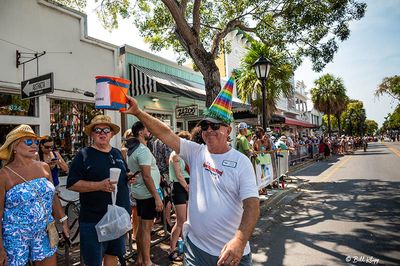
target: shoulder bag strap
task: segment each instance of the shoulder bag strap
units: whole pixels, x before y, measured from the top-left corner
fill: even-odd
[[[40,195],[34,186],[27,181],[26,179],[9,167],[7,166],[4,167],[6,168],[21,179],[31,187],[37,195],[39,200],[39,202],[43,209],[46,215],[46,209],[42,201],[42,199]],[[47,224],[49,220],[49,216],[47,214],[47,220],[46,224]]]

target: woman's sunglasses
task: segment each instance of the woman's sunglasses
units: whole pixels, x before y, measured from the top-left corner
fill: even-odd
[[[221,124],[222,126],[226,126],[225,124],[219,123],[215,123],[203,121],[203,122],[200,123],[201,130],[203,131],[207,131],[210,126],[212,130],[216,130],[220,129]]]
[[[36,140],[31,139],[27,139],[23,141],[24,144],[28,146],[32,146],[34,142],[38,147],[39,143],[39,140],[35,139]]]
[[[111,129],[107,127],[108,128],[99,128],[97,127],[93,129],[93,132],[97,134],[101,134],[102,132],[106,134],[107,134],[111,132]]]

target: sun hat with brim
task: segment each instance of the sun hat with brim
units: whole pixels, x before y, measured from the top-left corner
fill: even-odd
[[[6,160],[10,157],[9,156],[12,151],[10,149],[10,145],[15,141],[21,138],[28,137],[30,137],[36,139],[41,139],[32,129],[29,125],[22,124],[12,130],[7,134],[5,142],[0,148],[0,160]]]
[[[120,130],[120,127],[117,125],[111,122],[111,118],[109,116],[105,115],[97,115],[92,119],[90,124],[86,126],[85,125],[84,131],[89,137],[92,131],[95,126],[101,124],[105,124],[109,126],[116,135]]]

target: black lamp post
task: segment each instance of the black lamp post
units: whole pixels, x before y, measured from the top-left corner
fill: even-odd
[[[262,55],[253,65],[254,68],[258,79],[261,81],[262,87],[262,126],[264,130],[266,130],[267,124],[266,113],[267,115],[266,96],[266,82],[272,63]]]

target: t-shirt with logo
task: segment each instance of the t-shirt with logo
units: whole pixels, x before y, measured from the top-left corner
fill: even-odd
[[[160,173],[156,164],[156,160],[152,153],[151,153],[150,149],[141,143],[137,149],[128,157],[128,166],[131,172],[134,173],[140,170],[140,165],[151,166],[151,176],[153,180],[156,189],[158,189],[160,185]],[[152,197],[151,193],[150,193],[145,184],[141,174],[136,176],[136,181],[131,187],[131,191],[134,198],[139,199],[148,199]]]
[[[185,225],[188,230],[188,237],[197,247],[213,256],[219,256],[224,245],[230,241],[234,236],[241,222],[243,211],[243,200],[252,197],[259,198],[255,175],[250,159],[233,148],[223,154],[213,154],[209,152],[207,146],[198,144],[181,138],[180,143],[180,155],[189,165],[191,174],[188,215],[187,225]],[[250,246],[247,242],[243,255],[250,254]]]

